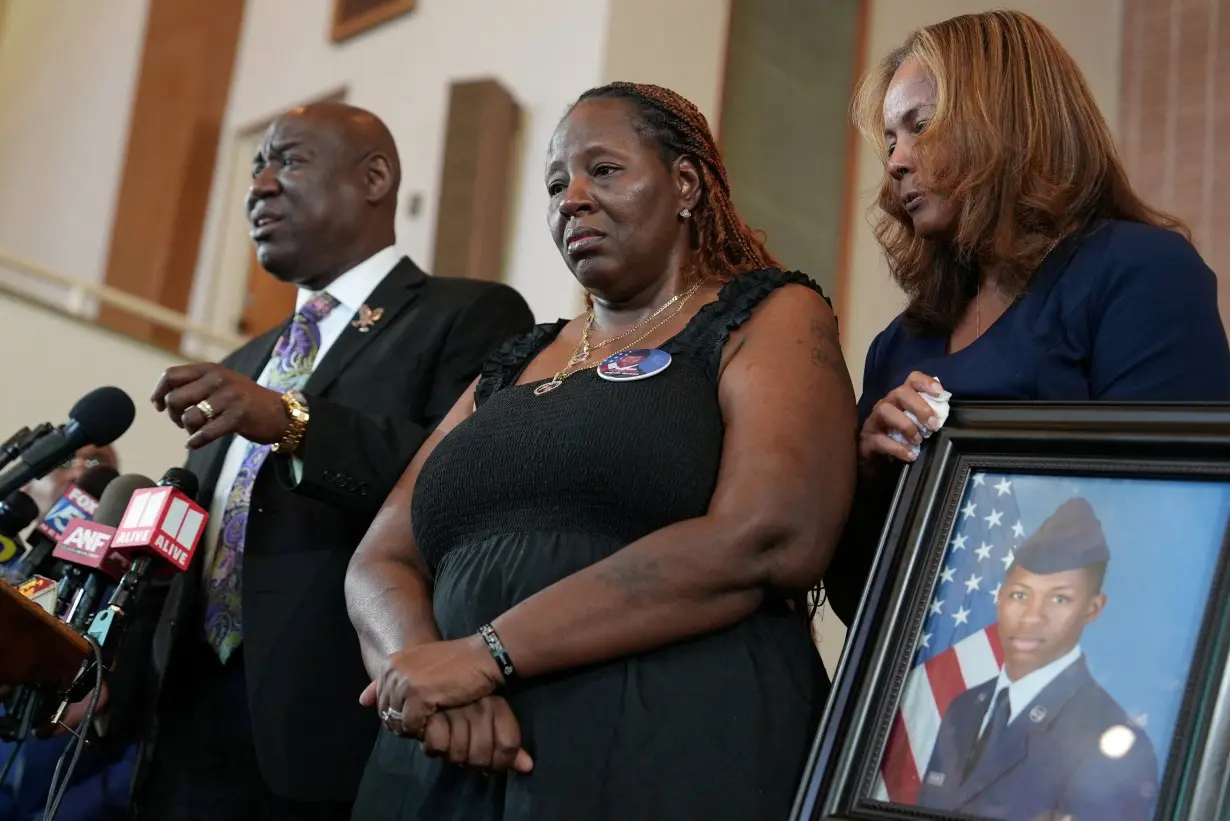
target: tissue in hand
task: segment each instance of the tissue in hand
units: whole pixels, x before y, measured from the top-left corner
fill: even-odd
[[[909,410],[904,411],[905,415],[917,425],[923,438],[927,438],[944,425],[949,415],[949,402],[952,393],[943,390],[937,397],[928,393],[919,394],[930,405],[939,423],[934,430],[928,428]],[[916,457],[920,450],[919,446],[912,443],[903,435],[896,431],[889,431],[889,437],[909,448]]]

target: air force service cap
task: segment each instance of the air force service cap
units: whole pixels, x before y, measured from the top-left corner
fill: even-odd
[[[1084,498],[1074,497],[1064,502],[1014,554],[1014,563],[1031,573],[1045,575],[1109,563],[1110,555],[1101,525],[1090,504]]]

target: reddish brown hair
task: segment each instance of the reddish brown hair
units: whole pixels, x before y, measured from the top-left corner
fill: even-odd
[[[892,274],[909,298],[905,319],[927,332],[952,332],[977,290],[977,269],[995,266],[1004,272],[997,283],[1014,297],[1023,292],[1046,254],[1064,234],[1102,219],[1130,220],[1188,233],[1178,220],[1145,204],[1131,187],[1107,125],[1077,65],[1050,30],[1027,14],[1003,10],[960,16],[917,30],[861,80],[853,105],[853,118],[863,135],[878,148],[884,147],[883,101],[892,77],[905,61],[916,60],[937,85],[936,114],[919,137],[914,152],[926,190],[945,195],[959,207],[952,238],[941,244],[917,238],[887,174],[878,197],[875,233],[888,258]]]
[[[691,157],[698,166],[702,189],[691,219],[693,240],[701,273],[724,280],[747,271],[776,266],[777,262],[764,246],[763,236],[749,227],[739,216],[731,200],[729,184],[722,159],[704,116],[695,105],[675,92],[655,85],[616,82],[584,92],[575,103],[598,98],[625,100],[633,106],[634,125],[645,140],[656,148],[668,166],[681,156]]]

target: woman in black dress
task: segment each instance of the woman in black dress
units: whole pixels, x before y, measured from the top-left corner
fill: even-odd
[[[510,821],[736,820],[786,818],[829,684],[811,639],[802,593],[820,582],[848,511],[855,474],[855,405],[828,301],[804,275],[782,271],[733,209],[723,166],[704,118],[692,104],[664,88],[619,83],[586,92],[561,122],[551,142],[545,179],[552,237],[591,301],[585,315],[544,325],[504,345],[418,454],[355,554],[347,582],[347,600],[374,683],[362,696],[385,720],[355,807],[355,819]],[[629,350],[654,350],[647,375],[624,380],[595,366]]]

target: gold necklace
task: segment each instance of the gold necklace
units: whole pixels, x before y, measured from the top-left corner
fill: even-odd
[[[588,361],[592,351],[618,339],[625,337],[645,323],[640,323],[628,332],[599,345],[591,347],[589,338],[596,317],[594,309],[591,305],[582,333],[581,339],[565,367],[555,374],[551,380],[535,388],[533,392],[535,396],[541,396],[555,389],[569,376],[578,371],[587,369],[595,366],[577,367]],[[647,331],[611,356],[617,356],[626,352],[651,335],[680,313],[690,299],[704,283],[706,279],[701,279],[682,295],[676,295],[648,318],[651,319],[677,300],[679,305],[669,314]]]
[[[659,308],[626,331],[603,342],[593,345],[590,350],[598,350],[627,337],[631,335],[643,327],[684,296],[684,294],[676,294]],[[592,307],[589,315],[594,316]]]

